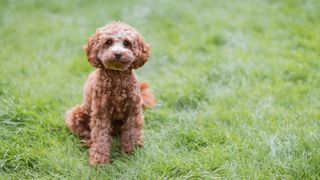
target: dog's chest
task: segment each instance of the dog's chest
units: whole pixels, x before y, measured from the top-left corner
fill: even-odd
[[[122,120],[126,118],[130,112],[131,111],[139,104],[139,95],[135,91],[124,89],[114,89],[114,91],[110,94],[108,103],[111,111],[113,121],[114,120]]]
[[[112,120],[123,120],[129,116],[131,112],[136,111],[137,107],[142,104],[141,102],[140,89],[134,74],[131,72],[128,74],[121,74],[117,72],[110,72],[102,78],[103,81],[101,89],[103,94],[105,98],[106,108],[111,115]]]

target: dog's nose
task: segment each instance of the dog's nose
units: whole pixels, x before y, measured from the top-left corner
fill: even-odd
[[[121,54],[119,53],[115,53],[115,57],[118,61],[121,57]]]

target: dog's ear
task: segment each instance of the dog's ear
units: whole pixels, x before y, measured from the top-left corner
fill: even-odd
[[[99,35],[98,30],[95,34],[90,37],[87,44],[84,48],[86,52],[89,63],[94,67],[98,68],[102,68],[103,67],[101,62],[99,58],[98,57],[98,53],[101,47],[101,45],[99,43]]]
[[[144,65],[147,61],[150,55],[150,47],[145,41],[141,35],[138,35],[137,39],[134,43],[134,48],[135,60],[132,64],[131,67],[134,69],[136,69]]]

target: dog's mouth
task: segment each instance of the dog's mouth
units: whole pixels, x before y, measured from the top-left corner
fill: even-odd
[[[111,61],[107,61],[104,66],[105,66],[105,68],[109,69],[122,71],[126,70],[130,67],[131,63],[131,61],[129,60],[109,60]]]

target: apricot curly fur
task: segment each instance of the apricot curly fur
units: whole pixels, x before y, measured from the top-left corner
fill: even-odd
[[[124,153],[129,153],[137,147],[143,147],[143,129],[144,123],[143,108],[155,106],[156,101],[154,96],[149,89],[149,84],[145,82],[139,82],[134,70],[144,65],[147,61],[150,55],[150,48],[143,38],[135,29],[124,23],[120,22],[111,22],[105,26],[97,29],[95,33],[90,37],[85,48],[89,63],[97,69],[90,74],[83,88],[83,103],[74,107],[67,111],[65,121],[69,129],[75,134],[81,137],[84,145],[89,147],[89,162],[91,165],[108,163],[110,159],[112,134],[120,133],[121,148]]]

